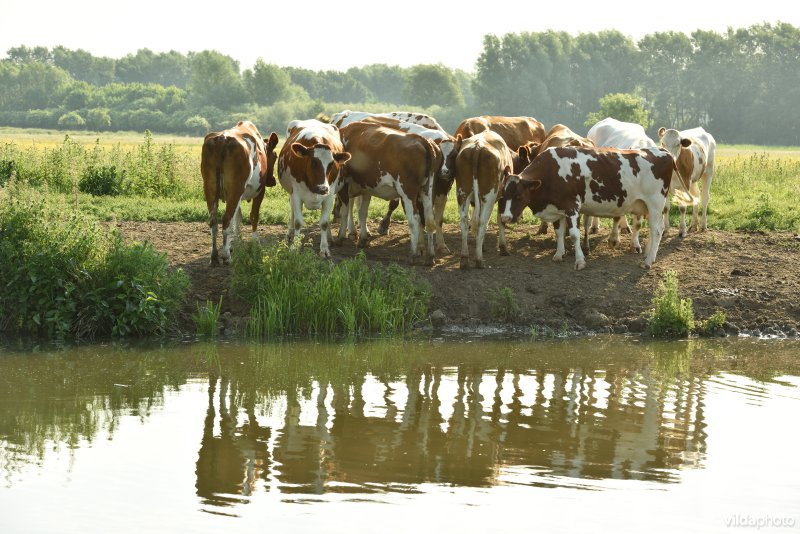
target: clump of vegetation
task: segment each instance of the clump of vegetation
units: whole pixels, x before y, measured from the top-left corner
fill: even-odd
[[[221,309],[222,299],[221,295],[219,301],[216,305],[213,301],[207,300],[202,306],[198,301],[196,304],[197,310],[193,317],[196,327],[196,331],[198,335],[206,337],[216,337],[218,330],[218,326]]]
[[[234,249],[231,284],[235,293],[251,305],[248,335],[258,338],[270,338],[291,335],[305,335],[329,337],[340,335],[357,336],[370,334],[393,335],[407,331],[413,324],[426,318],[430,294],[430,286],[409,270],[396,265],[368,267],[363,253],[336,264],[320,259],[308,248],[290,248],[283,244],[264,248],[253,242],[243,242]]]
[[[514,322],[519,316],[521,312],[521,308],[517,297],[509,287],[502,287],[488,291],[488,297],[491,316],[496,319],[506,322]]]
[[[664,278],[659,284],[652,301],[652,308],[646,313],[648,333],[655,337],[687,337],[694,329],[695,325],[693,305],[692,300],[680,298],[678,292],[678,281],[676,271],[666,271]]]
[[[712,336],[724,331],[724,326],[727,320],[725,312],[721,310],[716,310],[711,316],[704,320],[697,322],[696,327],[696,332],[701,336]]]
[[[165,255],[154,250],[150,243],[126,245],[119,234],[106,231],[93,218],[62,205],[55,206],[18,190],[0,205],[0,330],[21,334],[43,335],[49,338],[63,339],[70,336],[80,338],[108,335],[120,336],[160,334],[166,331],[183,299],[189,278],[181,271],[170,271]]]

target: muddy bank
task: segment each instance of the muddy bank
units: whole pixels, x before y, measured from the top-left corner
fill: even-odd
[[[552,262],[556,241],[552,231],[546,236],[536,235],[536,225],[517,225],[508,232],[511,256],[498,255],[495,226],[491,224],[484,247],[485,269],[459,269],[460,235],[457,225],[445,225],[445,241],[452,253],[439,255],[435,267],[417,265],[412,268],[431,284],[433,296],[430,308],[441,327],[450,332],[488,330],[516,332],[531,331],[543,335],[589,331],[631,333],[641,332],[645,325],[640,315],[650,307],[652,295],[665,270],[678,272],[681,296],[693,299],[697,319],[707,318],[718,309],[726,312],[728,333],[797,336],[800,322],[800,237],[789,233],[750,233],[710,231],[679,238],[674,228],[663,238],[657,261],[651,270],[640,269],[641,255],[631,252],[629,236],[623,236],[620,245],[613,249],[606,241],[607,229],[591,237],[591,249],[585,270],[576,272],[570,245],[563,263]],[[247,306],[228,295],[229,266],[209,266],[210,234],[205,223],[118,222],[116,226],[127,240],[149,240],[158,250],[165,251],[171,265],[185,269],[193,283],[180,319],[182,330],[193,331],[191,316],[197,301],[222,299],[229,327],[248,314]],[[370,262],[398,262],[407,265],[409,242],[405,224],[394,223],[389,236],[375,236],[365,252]],[[491,294],[502,288],[510,288],[521,309],[512,321],[498,321],[490,307]],[[285,239],[285,226],[263,225],[258,229],[263,243]],[[353,256],[359,249],[350,241],[332,249],[334,261]],[[319,230],[310,227],[305,235],[317,247],[319,240]]]

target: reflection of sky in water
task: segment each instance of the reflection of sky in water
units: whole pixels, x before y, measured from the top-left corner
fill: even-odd
[[[800,377],[783,372],[765,382],[728,372],[717,363],[681,367],[680,374],[662,373],[649,359],[591,362],[566,359],[539,364],[534,360],[508,366],[410,361],[384,379],[381,370],[351,373],[341,380],[313,379],[305,383],[300,394],[272,393],[260,397],[252,392],[266,387],[270,374],[248,377],[246,372],[227,383],[190,373],[173,385],[158,388],[159,396],[114,401],[112,397],[131,393],[98,394],[104,387],[87,387],[82,399],[61,393],[36,408],[40,422],[56,412],[68,421],[70,410],[114,406],[96,416],[94,434],[74,440],[54,427],[13,428],[5,415],[0,430],[0,524],[2,532],[33,531],[59,525],[58,531],[124,530],[210,531],[235,517],[238,529],[268,519],[273,527],[291,527],[290,516],[300,516],[293,529],[324,528],[341,531],[353,513],[379,523],[406,506],[413,506],[413,514],[446,514],[450,519],[439,528],[491,531],[515,517],[540,526],[591,517],[601,526],[648,525],[649,530],[673,531],[697,525],[699,531],[722,531],[729,514],[793,514],[800,521],[800,498],[795,449]],[[10,399],[0,392],[1,410],[31,411],[34,399]],[[499,523],[469,510],[488,506]],[[626,517],[624,524],[602,522],[609,513]],[[418,519],[404,516],[397,525],[412,527]],[[36,512],[47,501],[53,520]],[[439,517],[419,527],[426,531],[444,519]],[[339,519],[327,524],[321,516]],[[35,437],[36,428],[48,435]]]

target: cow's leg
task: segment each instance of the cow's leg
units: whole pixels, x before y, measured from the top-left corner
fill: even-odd
[[[663,226],[665,232],[669,230],[671,226],[670,219],[670,212],[671,204],[670,206],[669,194],[665,203],[663,215]]]
[[[350,239],[355,240],[357,239],[357,235],[354,222],[353,213],[353,207],[360,213],[363,202],[370,203],[371,197],[364,198],[364,195],[362,195],[351,199],[350,208],[348,212],[348,221],[347,225],[348,235]],[[368,228],[365,225],[364,229],[359,228],[359,230],[364,232],[362,235],[364,239],[369,239],[372,235]]]
[[[353,200],[348,197],[347,201],[338,201],[334,207],[334,211],[338,205],[339,229],[337,238],[333,243],[338,245],[342,243],[346,236],[348,224],[348,213],[353,213],[350,204]]]
[[[460,268],[465,269],[469,267],[468,240],[470,227],[469,210],[470,204],[468,199],[464,198],[459,198],[459,219],[461,234],[461,238],[462,244],[461,249]]]
[[[687,207],[683,205],[679,206],[680,216],[679,233],[679,237],[685,237],[687,234],[686,215]],[[694,208],[694,215],[696,219],[696,205]]]
[[[211,252],[211,259],[210,261],[212,265],[219,265],[219,257],[217,247],[218,219],[218,198],[210,202],[207,202],[209,214],[209,224],[211,232],[211,239],[212,243]]]
[[[543,235],[547,233],[548,228],[548,224],[546,221],[542,221],[540,224],[536,233],[538,235]]]
[[[610,234],[608,238],[608,242],[611,247],[616,247],[619,243],[619,226],[620,228],[619,221],[620,217],[615,217],[614,216]]]
[[[420,195],[421,212],[424,219],[424,223],[426,250],[426,263],[433,266],[435,262],[435,241],[437,228],[436,219],[434,214],[433,201],[431,197],[431,191],[423,189]]]
[[[332,240],[330,228],[330,217],[334,202],[334,195],[328,195],[324,197],[321,205],[320,224],[320,249],[319,253],[320,257],[326,258],[330,258],[329,240]]]
[[[556,234],[556,253],[552,260],[558,262],[562,261],[565,253],[565,247],[564,238],[566,226],[566,219],[563,217],[558,220],[553,222],[553,226]]]
[[[584,234],[584,246],[586,250],[586,255],[590,254],[590,247],[589,236],[591,223],[598,218],[589,216],[584,214],[583,218]]]
[[[591,217],[591,222],[590,233],[595,234],[599,232],[599,217],[595,216]],[[588,253],[588,248],[587,251]]]
[[[710,190],[712,179],[713,166],[711,168],[706,170],[702,177],[703,186],[702,193],[702,226],[700,227],[702,231],[707,231],[707,210],[710,197]],[[697,218],[694,216],[694,225],[697,226]]]
[[[478,226],[475,246],[476,268],[484,268],[483,253],[483,245],[488,226],[488,224],[496,200],[497,192],[493,190],[484,197],[480,203],[480,210],[477,210],[479,215]]]
[[[473,205],[471,221],[470,222],[470,234],[474,236],[478,235],[477,234],[480,215],[479,217],[479,206]]]
[[[642,217],[638,215],[634,215],[633,218],[634,223],[633,227],[632,238],[632,248],[635,253],[642,253],[642,247],[640,241],[640,232],[642,225]]]
[[[623,215],[624,216],[621,216],[619,223],[621,233],[631,234],[632,232],[631,228],[627,220],[627,216]]]
[[[435,195],[433,203],[434,217],[436,228],[436,252],[440,254],[448,254],[451,252],[444,241],[443,232],[443,216],[447,199],[447,194],[443,194],[439,195]]]
[[[291,226],[289,236],[289,244],[291,245],[302,239],[301,230],[304,225],[304,219],[302,213],[302,201],[299,194],[294,191],[290,196],[290,201],[292,216]]]
[[[417,211],[415,202],[404,193],[402,193],[401,198],[404,210],[408,223],[411,253],[409,264],[414,265],[417,257],[421,256],[418,246],[419,246],[420,224],[420,215]]]
[[[663,227],[662,219],[658,216],[661,210],[659,206],[652,205],[648,205],[648,209],[650,222],[650,232],[648,240],[648,249],[644,261],[641,266],[644,268],[649,269],[655,261],[661,238],[662,237]]]
[[[236,214],[239,208],[237,201],[230,201],[226,203],[226,211],[222,222],[223,232],[223,239],[222,248],[220,252],[224,265],[230,262],[231,255],[230,251],[232,239],[236,234]]]
[[[506,256],[510,255],[505,231],[506,230],[505,225],[502,221],[502,213],[498,208],[497,214],[498,236],[498,242],[500,255]]]
[[[575,270],[581,270],[586,266],[585,257],[581,248],[581,239],[579,218],[580,214],[579,213],[575,213],[568,216],[565,221],[571,238],[573,243],[575,255]]]
[[[262,188],[259,194],[256,195],[252,200],[250,217],[252,232],[251,236],[253,240],[258,240],[258,225],[260,217],[260,208],[265,192],[265,188]]]
[[[371,200],[371,196],[367,194],[364,194],[359,197],[360,201],[358,208],[359,228],[358,247],[363,248],[368,246],[369,238],[370,235],[367,229],[367,220],[369,205]],[[350,216],[352,216],[352,212],[350,212]]]
[[[389,203],[387,211],[385,217],[381,221],[378,230],[378,235],[388,235],[391,219],[392,213],[396,210],[399,205],[400,200],[396,199],[392,199]]]

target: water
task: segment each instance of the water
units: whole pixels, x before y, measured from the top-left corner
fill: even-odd
[[[283,532],[431,532],[569,531],[574,532],[664,532],[797,531],[800,527],[800,493],[797,422],[800,411],[800,343],[746,340],[647,342],[613,336],[545,342],[460,340],[337,344],[296,343],[283,345],[195,344],[163,348],[94,346],[51,352],[0,352],[0,532],[216,532],[220,529]]]

